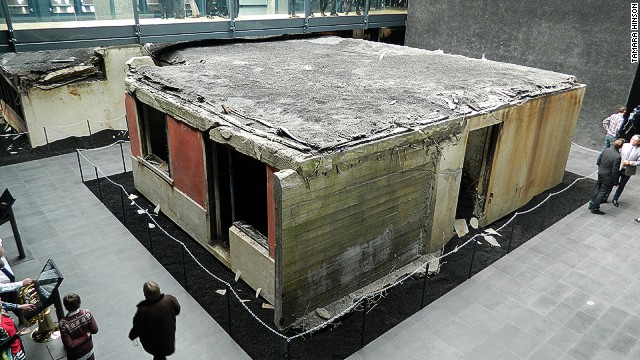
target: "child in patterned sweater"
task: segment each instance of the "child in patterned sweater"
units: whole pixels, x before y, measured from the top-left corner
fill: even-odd
[[[98,326],[91,312],[86,309],[80,309],[81,301],[80,297],[76,293],[71,293],[64,296],[63,300],[63,304],[68,313],[59,323],[60,331],[63,344],[66,351],[68,360],[95,360],[93,349],[92,334],[98,333]]]

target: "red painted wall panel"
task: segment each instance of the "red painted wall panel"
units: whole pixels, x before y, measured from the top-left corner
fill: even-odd
[[[201,132],[173,119],[171,116],[167,116],[167,126],[169,147],[171,166],[171,176],[174,182],[176,188],[186,194],[197,203],[206,209],[206,184],[204,164],[204,155],[202,135]]]
[[[136,103],[134,98],[130,94],[125,94],[125,103],[126,117],[129,134],[130,141],[131,151],[134,156],[141,157],[141,145],[140,133],[138,128],[137,115]]]

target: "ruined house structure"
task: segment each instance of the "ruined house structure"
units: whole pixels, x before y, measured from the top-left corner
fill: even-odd
[[[156,66],[150,57],[131,58],[126,83],[126,110],[136,188],[184,230],[227,265],[275,307],[275,323],[284,327],[306,312],[325,305],[364,286],[425,254],[438,252],[453,235],[455,216],[478,216],[483,227],[522,206],[535,195],[561,182],[585,89],[573,76],[515,65],[361,40],[330,37],[313,39],[281,41],[252,41],[216,46],[186,48],[165,53],[163,66]]]
[[[127,130],[126,121],[124,117],[124,64],[130,57],[142,55],[140,46],[120,46],[114,47],[53,50],[34,52],[0,54],[0,114],[17,132],[26,133],[33,148],[39,146],[72,136],[87,136],[102,130]]]

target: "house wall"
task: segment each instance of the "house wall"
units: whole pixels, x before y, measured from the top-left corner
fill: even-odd
[[[210,242],[210,219],[207,207],[207,181],[205,173],[206,163],[202,133],[177,121],[172,116],[167,116],[167,134],[169,146],[169,154],[171,166],[171,174],[169,178],[142,158],[143,154],[136,156],[132,145],[132,163],[135,188],[154,204],[159,204],[162,212],[192,237],[204,246]],[[131,138],[132,144],[141,142],[140,122],[135,111],[135,103],[131,97],[127,96],[127,112],[132,135],[136,132],[137,138]]]
[[[432,184],[434,180],[437,160],[437,152],[431,141],[425,141],[426,136],[421,131],[389,140],[386,144],[371,144],[324,157],[308,165],[307,169],[316,168],[316,175],[287,170],[276,173],[274,195],[276,206],[276,322],[285,325],[304,313],[325,305],[387,274],[393,269],[404,265],[417,257],[424,249],[429,240],[433,199]],[[410,139],[414,142],[394,145],[388,143]]]
[[[505,109],[494,115],[504,123],[498,136],[488,188],[488,195],[485,206],[485,216],[480,223],[487,224],[495,221],[529,202],[534,196],[560,183],[563,177],[576,124],[586,88],[581,88],[559,94],[533,99],[517,107]]]
[[[296,317],[340,298],[406,264],[420,254],[437,251],[454,236],[453,227],[469,131],[502,123],[493,157],[485,216],[480,220],[484,226],[524,205],[535,195],[561,182],[585,87],[580,88],[535,99],[491,113],[460,120],[459,127],[440,128],[441,135],[424,130],[423,138],[415,137],[412,143],[406,143],[415,134],[403,135],[390,140],[398,145],[372,144],[321,158],[296,171],[286,170],[275,173],[274,196],[276,211],[276,322],[286,326]]]
[[[207,189],[205,176],[204,157],[205,157],[202,133],[168,116],[167,123],[167,129],[169,141],[169,147],[171,162],[171,175],[174,181],[175,187],[183,192],[203,208],[207,208]]]
[[[134,157],[142,157],[142,150],[141,152],[142,145],[140,136],[140,132],[138,126],[137,113],[137,109],[135,100],[130,94],[125,94],[125,106],[127,126],[129,132],[130,142],[130,146],[132,153]]]
[[[446,53],[458,54],[479,59],[484,55],[487,59],[511,63],[575,75],[580,82],[589,86],[573,140],[580,145],[596,149],[601,149],[605,134],[600,121],[617,111],[617,106],[625,106],[637,66],[630,59],[630,2],[622,1],[544,0],[532,1],[486,0],[480,1],[458,0],[425,0],[410,2],[409,7],[405,45],[432,50],[442,49]]]
[[[254,289],[261,289],[260,294],[265,300],[272,304],[274,303],[275,291],[275,265],[274,261],[269,255],[268,251],[241,230],[234,226],[229,229],[230,262],[232,271],[237,274],[239,272],[242,279],[250,286]]]
[[[47,127],[47,137],[50,142],[73,136],[89,136],[88,119],[92,133],[107,129],[126,130],[124,98],[121,96],[124,92],[125,61],[134,56],[140,56],[141,52],[139,46],[122,46],[100,49],[105,63],[106,80],[100,81],[82,81],[47,90],[36,88],[30,88],[27,93],[21,95],[25,117],[32,146],[35,147],[45,145],[46,141],[44,127]]]

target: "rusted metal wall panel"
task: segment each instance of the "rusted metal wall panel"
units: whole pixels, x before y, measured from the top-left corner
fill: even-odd
[[[498,114],[503,122],[495,150],[487,194],[485,218],[482,222],[486,224],[496,220],[524,205],[536,195],[560,183],[562,179],[583,97],[585,87],[531,100],[519,106],[506,109]]]

